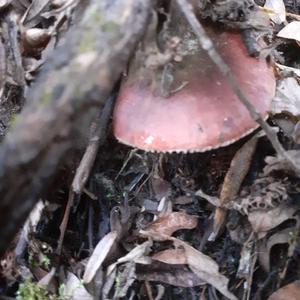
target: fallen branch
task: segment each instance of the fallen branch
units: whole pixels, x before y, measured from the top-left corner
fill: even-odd
[[[66,43],[56,51],[44,69],[44,73],[31,90],[27,98],[28,102],[0,147],[0,210],[1,214],[0,223],[0,256],[4,251],[20,227],[60,162],[66,160],[68,152],[88,136],[88,129],[92,121],[110,94],[121,73],[125,68],[130,55],[143,34],[149,16],[151,0],[137,0],[131,1],[125,0],[115,1],[105,0],[101,1],[91,0],[78,27],[72,29],[66,39]]]

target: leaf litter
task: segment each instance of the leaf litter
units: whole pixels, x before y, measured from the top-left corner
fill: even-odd
[[[206,299],[214,299],[213,292],[221,299],[281,299],[285,298],[296,299],[299,292],[297,273],[299,269],[299,209],[300,185],[298,176],[283,157],[276,155],[265,137],[260,135],[256,139],[257,147],[251,148],[246,160],[241,153],[246,141],[242,140],[231,146],[200,154],[167,154],[147,153],[137,150],[135,154],[127,155],[131,150],[111,139],[101,148],[92,173],[86,185],[87,192],[82,194],[75,202],[70,217],[61,254],[56,253],[58,224],[61,220],[61,206],[66,200],[69,187],[66,178],[57,183],[56,191],[43,199],[43,208],[35,216],[31,227],[26,223],[1,260],[1,275],[4,281],[2,285],[3,294],[12,296],[16,294],[15,282],[27,282],[37,280],[51,299],[114,299],[153,298],[159,281],[163,287],[161,294],[168,292],[175,299],[186,299],[190,296],[205,295]],[[9,44],[0,56],[1,68],[1,96],[6,104],[1,106],[1,121],[5,121],[5,128],[9,127],[10,114],[20,110],[20,105],[12,100],[11,92],[17,89],[24,95],[27,87],[42,67],[47,56],[64,35],[73,20],[78,1],[0,1],[0,11],[8,10],[7,17],[1,25],[3,29],[1,43]],[[299,15],[300,9],[299,5],[292,10],[286,1],[269,0],[262,4],[272,23],[263,37],[274,54],[277,70],[277,88],[270,113],[272,125],[278,129],[280,140],[293,160],[300,161],[299,147],[300,125],[299,59],[293,57],[299,50],[299,20],[293,20],[290,14]],[[213,239],[208,238],[217,222],[222,225]],[[216,221],[215,210],[226,211],[223,217]],[[209,15],[218,18],[221,10],[209,10]],[[8,24],[12,24],[16,36],[8,35]],[[222,19],[230,28],[232,21],[222,14]],[[272,271],[275,276],[271,277],[272,285],[267,281]],[[55,204],[57,209],[48,209]],[[73,169],[66,173],[71,176]],[[17,32],[22,37],[18,41]]]

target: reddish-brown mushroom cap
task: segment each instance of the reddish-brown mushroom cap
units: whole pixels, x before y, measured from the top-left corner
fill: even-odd
[[[247,110],[239,100],[230,87],[226,79],[208,57],[204,51],[199,50],[197,54],[189,55],[183,58],[182,62],[173,63],[174,68],[173,75],[175,80],[172,86],[175,91],[177,87],[184,86],[166,97],[160,96],[154,92],[148,80],[134,72],[127,77],[121,87],[114,113],[113,127],[116,138],[122,143],[149,151],[172,152],[192,152],[196,151],[200,152],[230,144],[251,132],[259,126],[252,119]],[[239,33],[220,32],[210,29],[210,35],[218,51],[231,69],[237,80],[239,85],[249,100],[263,117],[266,117],[275,89],[275,82],[272,70],[267,65],[264,59],[260,59],[249,57]]]

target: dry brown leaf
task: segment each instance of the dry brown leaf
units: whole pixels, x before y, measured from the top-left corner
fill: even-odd
[[[293,21],[287,25],[281,30],[278,32],[277,36],[283,38],[288,39],[292,39],[298,42],[300,42],[300,21]]]
[[[253,155],[255,151],[258,140],[258,135],[255,135],[242,146],[235,154],[232,160],[229,168],[224,179],[220,195],[220,202],[222,206],[226,204],[235,198],[239,191],[242,183],[244,179],[247,174],[250,167]],[[227,210],[222,207],[216,209],[214,217],[213,231],[207,240],[212,241],[217,237],[224,226],[227,214]]]
[[[113,231],[103,237],[99,242],[93,252],[87,264],[83,278],[83,282],[86,283],[90,283],[93,278],[112,248],[113,246],[116,242],[117,236],[117,232]]]
[[[144,280],[151,281],[160,282],[168,284],[179,287],[193,287],[205,284],[205,281],[201,280],[196,274],[189,270],[187,266],[183,265],[175,265],[165,264],[157,261],[153,261],[152,265],[136,265],[137,280]]]
[[[298,208],[291,206],[281,205],[274,208],[270,208],[267,210],[256,210],[249,213],[248,219],[252,226],[254,232],[258,233],[258,239],[262,238],[266,235],[268,231],[274,228],[282,223],[287,220],[295,218],[294,214]]]
[[[124,256],[120,258],[114,263],[109,266],[107,270],[107,272],[108,276],[110,274],[116,269],[117,265],[122,263],[131,262],[143,264],[149,264],[151,263],[151,259],[148,255],[151,249],[153,242],[149,240],[139,245],[138,245],[134,248],[128,253]]]
[[[275,97],[273,98],[271,110],[272,114],[288,113],[296,117],[300,117],[300,86],[295,78],[289,77],[280,81],[277,87]]]
[[[160,217],[155,221],[151,223],[143,230],[143,234],[150,235],[156,240],[165,240],[172,235],[175,231],[183,229],[193,229],[197,226],[198,220],[196,216],[189,215],[184,212],[173,212],[168,214],[167,214]]]
[[[268,299],[269,300],[300,300],[300,280],[298,280],[281,288],[272,294]]]
[[[277,63],[275,63],[276,67],[280,70],[278,71],[282,71],[286,73],[292,73],[296,75],[298,77],[300,77],[300,70],[299,68],[295,68],[287,66]]]
[[[185,242],[175,238],[170,238],[173,242],[175,247],[179,247],[184,248],[186,257],[187,263],[190,269],[201,279],[214,287],[221,293],[228,298],[232,300],[237,300],[237,298],[228,290],[227,286],[229,280],[223,275],[219,271],[219,267],[215,261],[208,256],[202,253],[196,249],[186,243]]]
[[[187,261],[185,255],[185,250],[182,248],[177,248],[175,249],[169,249],[162,251],[159,252],[151,256],[153,260],[155,260],[168,264],[187,264]]]
[[[219,267],[217,263],[212,259],[209,256],[205,255],[196,249],[184,242],[179,239],[165,235],[163,240],[168,240],[173,241],[174,247],[177,249],[184,249],[185,260],[182,260],[182,262],[186,262],[190,269],[202,280],[216,288],[220,292],[225,296],[231,300],[237,300],[237,298],[228,290],[227,286],[229,280],[219,272]],[[155,232],[151,231],[141,231],[142,234],[149,237],[154,238],[156,237]]]
[[[175,198],[173,202],[174,204],[185,205],[193,203],[193,198],[191,196],[183,195],[184,196],[179,196],[176,198]]]

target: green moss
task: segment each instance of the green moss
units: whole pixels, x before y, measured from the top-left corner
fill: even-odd
[[[67,299],[65,296],[65,285],[63,284],[60,285],[58,291],[58,295],[54,294],[51,294],[42,287],[35,283],[34,283],[30,278],[19,285],[19,288],[16,294],[16,300],[62,300]]]
[[[56,299],[49,295],[47,291],[43,288],[30,280],[25,281],[19,285],[19,288],[16,295],[16,300],[47,300],[52,299],[52,300]]]

